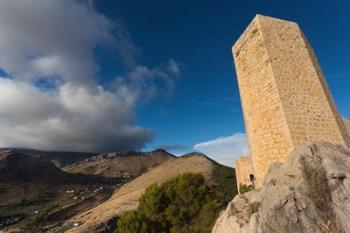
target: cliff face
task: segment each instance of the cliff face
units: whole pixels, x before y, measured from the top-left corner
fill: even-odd
[[[342,233],[350,232],[350,149],[345,147],[323,142],[318,142],[309,146],[298,148],[292,153],[288,162],[282,164],[278,163],[273,164],[270,168],[263,187],[259,190],[255,190],[241,195],[237,195],[230,203],[227,208],[219,217],[212,231],[214,233],[280,233],[287,232],[294,233],[298,232],[303,233]]]

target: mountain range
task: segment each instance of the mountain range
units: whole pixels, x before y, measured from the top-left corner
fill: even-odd
[[[234,170],[219,164],[200,153],[193,153],[177,157],[161,149],[149,152],[138,152],[134,151],[118,153],[107,153],[93,154],[74,152],[47,152],[25,149],[0,149],[0,198],[1,202],[0,209],[0,230],[8,230],[5,232],[32,232],[36,230],[40,232],[56,232],[62,229],[69,229],[68,232],[108,232],[113,228],[114,218],[125,211],[137,209],[138,200],[146,188],[153,183],[162,183],[179,174],[186,172],[200,173],[205,177],[207,184],[214,188],[222,190],[222,194],[230,200],[236,192]]]

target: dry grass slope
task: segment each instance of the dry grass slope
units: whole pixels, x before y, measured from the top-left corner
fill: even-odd
[[[151,152],[135,152],[119,153],[103,154],[92,157],[67,166],[63,169],[67,172],[72,173],[80,173],[92,175],[102,175],[106,177],[135,177],[155,167],[171,158],[175,157],[163,150],[159,149]]]

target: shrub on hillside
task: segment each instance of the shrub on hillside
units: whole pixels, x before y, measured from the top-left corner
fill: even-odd
[[[217,196],[217,200],[220,200],[222,205],[226,206],[238,192],[238,188],[236,184],[236,178],[235,171],[233,168],[224,166],[219,164],[214,167],[213,172],[213,176],[216,183],[215,188],[215,189]]]
[[[253,214],[257,212],[259,208],[259,203],[257,202],[251,202],[253,203],[249,203],[248,208],[248,213],[249,217]]]
[[[254,187],[251,183],[251,185],[244,184],[240,184],[239,186],[239,190],[240,194],[243,194],[250,191],[254,189]]]
[[[155,232],[174,233],[201,233],[210,232],[219,212],[223,206],[220,206],[221,200],[217,200],[217,194],[206,185],[205,180],[201,174],[184,173],[160,185],[155,184],[148,187],[140,199],[138,210],[134,212],[128,212],[122,215],[118,221],[117,233],[151,233]]]

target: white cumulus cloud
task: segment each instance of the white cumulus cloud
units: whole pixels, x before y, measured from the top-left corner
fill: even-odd
[[[0,68],[5,74],[0,79],[0,147],[23,147],[47,150],[96,151],[117,151],[143,148],[155,133],[138,125],[135,119],[135,108],[141,101],[153,99],[163,92],[171,92],[174,88],[176,79],[180,72],[178,64],[172,59],[162,65],[152,68],[137,63],[136,55],[137,49],[125,28],[118,21],[112,21],[93,9],[92,5],[85,1],[63,0],[0,0]],[[128,71],[125,75],[116,78],[107,88],[96,82],[99,65],[95,62],[93,51],[96,46],[106,46],[118,54]]]
[[[233,166],[234,160],[240,156],[248,154],[248,144],[247,139],[245,134],[240,133],[236,133],[231,136],[221,137],[194,145],[194,149],[207,155],[218,162],[228,166]]]

